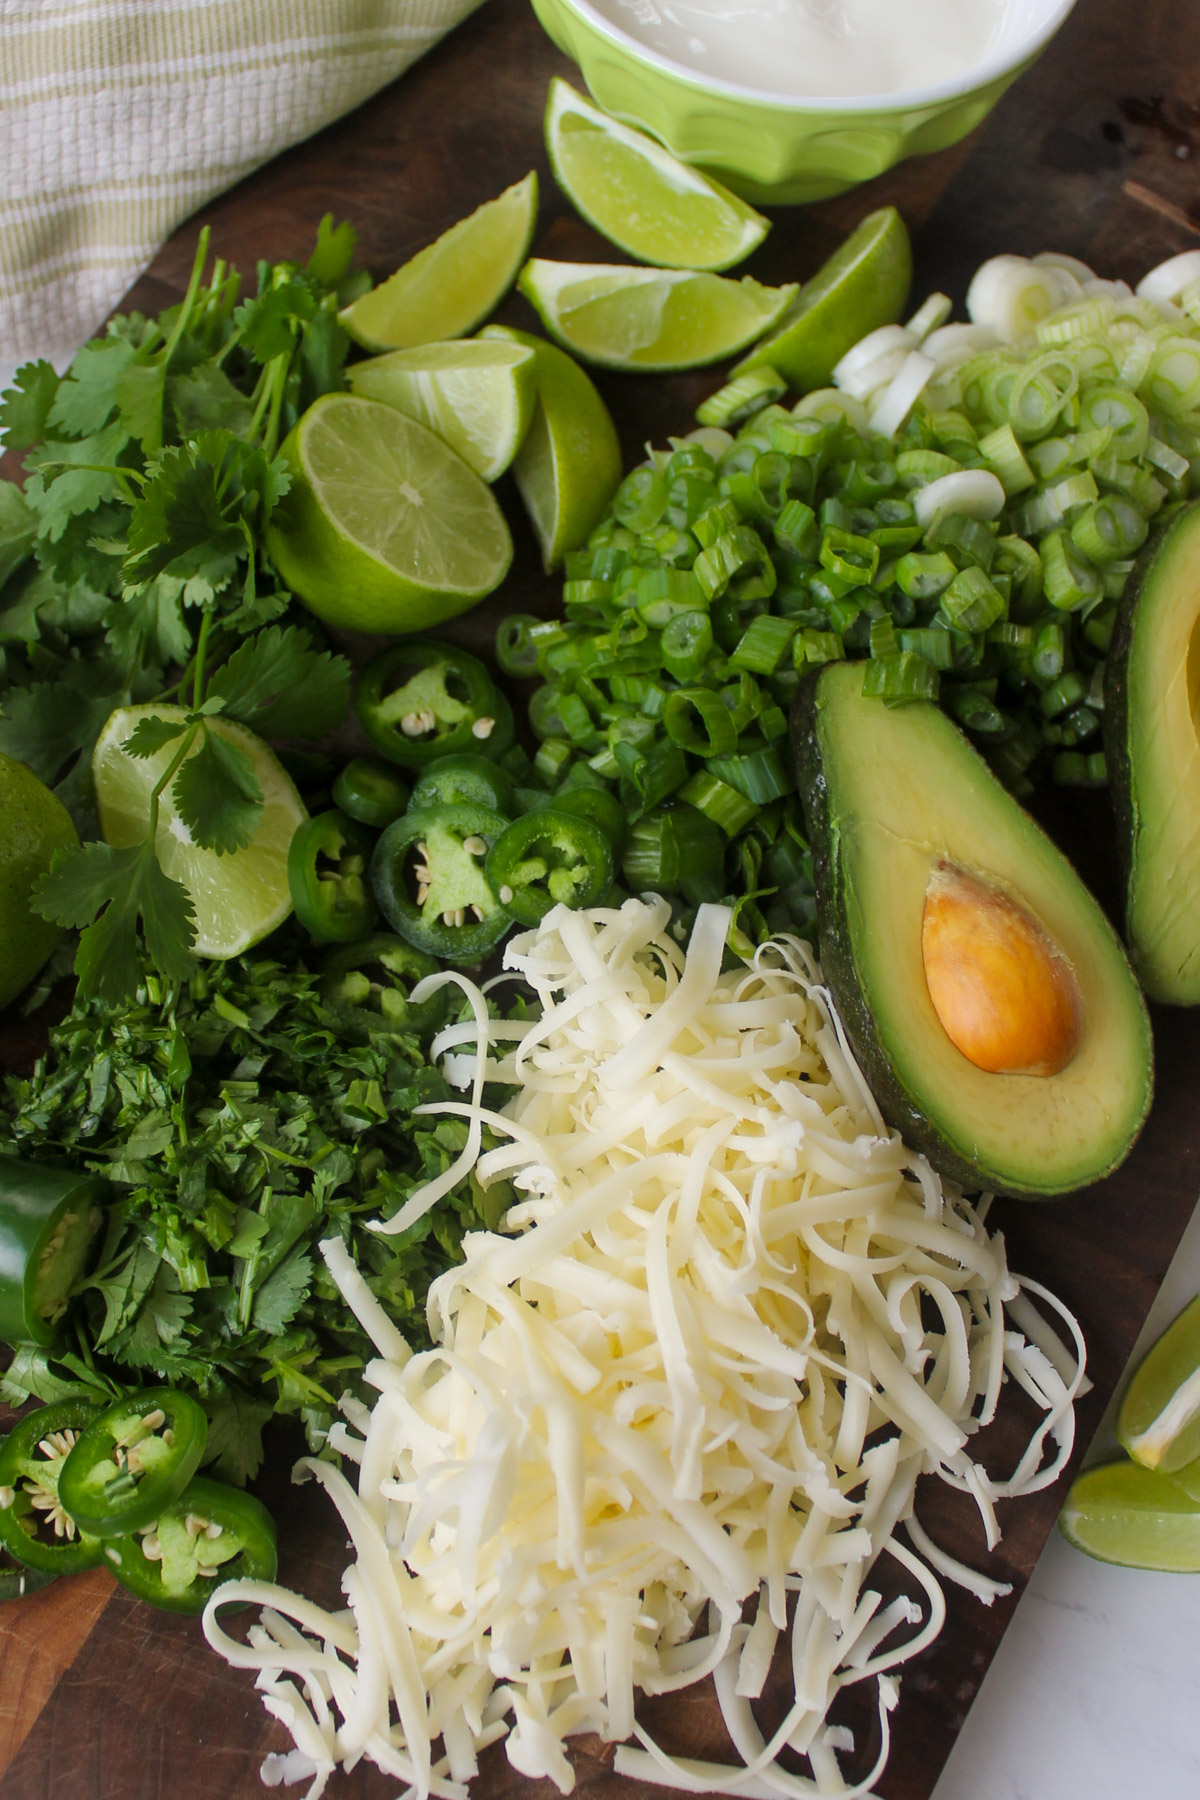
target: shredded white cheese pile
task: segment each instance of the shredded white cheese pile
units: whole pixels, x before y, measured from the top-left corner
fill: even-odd
[[[964,1583],[988,1604],[1002,1588],[936,1549],[911,1517],[916,1477],[929,1470],[972,1493],[995,1542],[994,1500],[1047,1484],[1070,1454],[1084,1350],[1073,1320],[1070,1354],[1011,1275],[979,1212],[886,1129],[843,1040],[805,945],[781,938],[736,972],[721,974],[729,914],[702,907],[685,957],[670,935],[666,903],[630,900],[619,911],[553,912],[505,956],[538,993],[542,1017],[531,1026],[496,1026],[476,993],[473,1022],[449,1028],[439,1046],[473,1085],[473,1099],[441,1108],[472,1119],[471,1161],[485,1124],[503,1140],[474,1164],[484,1184],[508,1178],[524,1197],[506,1216],[507,1236],[478,1232],[428,1297],[434,1350],[411,1356],[339,1244],[326,1247],[331,1271],[382,1353],[366,1372],[380,1396],[372,1412],[350,1400],[331,1442],[358,1466],[357,1489],[328,1462],[300,1465],[328,1489],[353,1543],[343,1611],[332,1615],[281,1589],[250,1581],[227,1583],[204,1614],[207,1638],[231,1662],[254,1668],[268,1708],[291,1731],[296,1751],[269,1761],[269,1781],[310,1776],[314,1800],[335,1767],[367,1757],[417,1796],[464,1797],[482,1747],[502,1737],[515,1769],[572,1790],[566,1739],[585,1730],[619,1743],[616,1772],[688,1790],[746,1795],[866,1794],[886,1761],[895,1669],[936,1637],[945,1613],[938,1573]],[[678,1691],[712,1674],[738,1767],[667,1755],[635,1719],[635,1695]],[[1036,1401],[1044,1417],[1016,1473],[999,1481],[971,1461],[969,1439],[995,1412],[1006,1369]],[[857,1785],[847,1786],[837,1759],[854,1741],[826,1718],[841,1687],[876,1683],[883,1749]],[[753,1714],[780,1639],[788,1640],[794,1699],[768,1742]],[[243,1646],[220,1627],[219,1607],[242,1599],[266,1608]],[[484,1066],[520,1090],[501,1116],[481,1107]],[[885,1605],[872,1571],[886,1557],[906,1594]],[[810,1777],[779,1765],[786,1747],[807,1757]]]

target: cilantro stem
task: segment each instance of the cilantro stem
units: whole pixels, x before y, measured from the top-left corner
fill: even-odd
[[[193,661],[193,681],[192,700],[193,710],[198,710],[204,701],[205,662],[213,616],[211,610],[205,609],[201,622],[196,649]]]
[[[262,440],[263,448],[268,456],[274,456],[278,445],[280,415],[291,361],[291,354],[285,354],[274,360],[276,365],[268,424]]]
[[[276,358],[264,367],[257,383],[254,396],[255,406],[246,434],[247,439],[252,442],[257,440],[263,417],[272,399],[273,378]]]
[[[173,353],[189,326],[199,291],[204,263],[207,259],[210,239],[210,227],[204,226],[200,233],[188,286],[162,356],[163,368],[169,368]]]
[[[190,727],[183,738],[180,747],[172,759],[167,769],[151,791],[150,815],[146,841],[153,843],[156,835],[161,795],[171,783],[196,740],[203,726],[196,724]]]

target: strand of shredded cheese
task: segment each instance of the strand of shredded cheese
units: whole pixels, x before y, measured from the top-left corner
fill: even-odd
[[[366,1757],[402,1782],[406,1796],[462,1800],[483,1746],[502,1737],[514,1768],[572,1789],[566,1739],[584,1730],[620,1743],[616,1771],[683,1790],[744,1796],[867,1795],[885,1763],[898,1668],[935,1638],[945,1616],[939,1574],[989,1602],[1006,1589],[935,1547],[911,1516],[917,1475],[929,1470],[972,1494],[994,1542],[994,1500],[1043,1486],[1069,1455],[1085,1351],[1075,1323],[1042,1287],[1013,1279],[983,1215],[883,1126],[805,945],[780,938],[735,972],[722,974],[728,911],[702,907],[686,957],[668,934],[668,906],[652,899],[580,914],[557,908],[506,955],[540,999],[541,1016],[521,1032],[490,1025],[483,996],[465,983],[475,1022],[449,1027],[440,1046],[473,1097],[441,1108],[470,1120],[470,1143],[455,1171],[515,1184],[506,1235],[468,1235],[464,1260],[429,1291],[432,1351],[411,1356],[338,1244],[322,1245],[332,1274],[381,1352],[365,1374],[380,1396],[371,1412],[350,1401],[335,1444],[357,1468],[357,1486],[324,1461],[300,1465],[326,1488],[353,1542],[344,1613],[330,1614],[281,1589],[231,1581],[208,1604],[206,1635],[231,1662],[256,1669],[265,1702],[297,1747],[264,1771],[270,1782],[307,1777],[316,1800],[334,1769]],[[634,1720],[634,1695],[676,1692],[712,1674],[737,1766],[671,1755]],[[1006,1370],[1044,1413],[1017,1471],[996,1481],[968,1454],[971,1437],[994,1416]],[[850,1786],[839,1764],[855,1741],[828,1713],[841,1689],[876,1683],[882,1746],[875,1764]],[[783,1723],[764,1740],[752,1706],[785,1645],[793,1698]],[[243,1645],[222,1629],[220,1607],[244,1599],[265,1608]],[[518,1089],[502,1114],[483,1109],[484,1075]],[[398,1214],[407,1224],[447,1190],[444,1176]],[[1075,1349],[1065,1348],[1030,1294],[1065,1317]],[[905,1591],[883,1603],[883,1561]],[[780,1762],[787,1750],[808,1758],[803,1776]],[[480,1156],[483,1125],[507,1140]]]

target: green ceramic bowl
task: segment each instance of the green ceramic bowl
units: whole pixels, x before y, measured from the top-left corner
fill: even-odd
[[[614,117],[648,131],[682,159],[707,171],[749,200],[769,204],[808,203],[877,176],[902,158],[947,148],[978,125],[1005,90],[1035,60],[1069,14],[1075,0],[1010,0],[999,45],[986,61],[958,80],[903,94],[852,98],[815,98],[760,91],[696,74],[627,34],[587,0],[531,0],[536,14],[554,43],[577,63],[595,100]]]

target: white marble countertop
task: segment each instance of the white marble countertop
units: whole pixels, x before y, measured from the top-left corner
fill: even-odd
[[[1120,1569],[1094,1561],[1070,1547],[1056,1530],[1048,1542],[936,1788],[932,1800],[1139,1800],[1197,1800],[1200,1795],[1200,1577]],[[1200,1287],[1200,1207],[1181,1243],[1131,1360],[1136,1362]],[[1088,1460],[1117,1453],[1109,1409]]]

